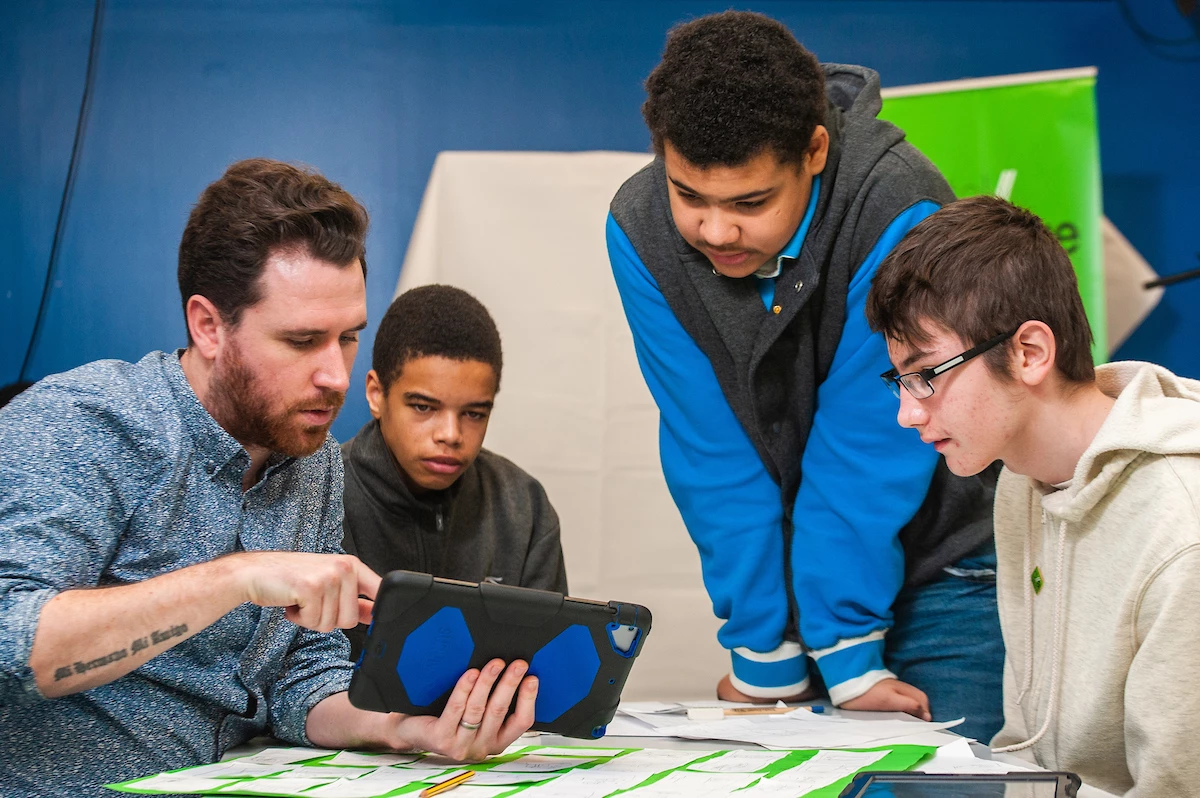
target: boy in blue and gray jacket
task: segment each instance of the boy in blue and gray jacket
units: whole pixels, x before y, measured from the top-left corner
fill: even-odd
[[[701,554],[704,581],[723,626],[718,640],[731,651],[732,671],[717,688],[723,699],[768,700],[811,696],[810,657],[834,704],[847,708],[903,710],[922,717],[968,717],[964,733],[986,740],[1000,727],[1002,647],[996,613],[990,510],[994,481],[956,478],[914,432],[893,426],[876,376],[889,367],[885,342],[868,328],[862,309],[875,268],[907,231],[954,196],[941,175],[892,125],[880,120],[879,75],[862,67],[821,64],[781,24],[758,14],[728,11],[682,25],[671,31],[662,61],[649,77],[644,112],[657,158],[620,188],[606,226],[609,254],[644,376],[661,412],[660,454],[669,489]]]

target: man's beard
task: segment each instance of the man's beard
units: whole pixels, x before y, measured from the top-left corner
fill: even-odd
[[[239,348],[234,344],[223,364],[214,369],[209,386],[210,413],[227,432],[244,446],[257,446],[292,457],[303,457],[315,453],[323,444],[333,421],[345,398],[344,392],[322,390],[319,397],[292,404],[282,411],[274,411],[261,379],[243,360]],[[303,423],[298,414],[300,410],[329,409],[334,411],[328,423],[316,426]]]

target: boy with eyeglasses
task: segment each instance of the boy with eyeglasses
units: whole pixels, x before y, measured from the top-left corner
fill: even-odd
[[[1033,214],[997,198],[977,197],[950,204],[916,226],[880,265],[867,301],[868,323],[886,336],[893,369],[880,376],[900,398],[899,424],[918,430],[958,475],[976,474],[997,459],[1005,462],[996,493],[995,516],[1000,619],[1006,648],[1004,729],[992,740],[998,751],[1025,752],[1046,768],[1077,772],[1086,783],[1123,796],[1193,795],[1200,780],[1200,762],[1184,753],[1200,733],[1200,640],[1195,633],[1200,601],[1200,383],[1147,363],[1114,363],[1092,368],[1091,335],[1069,259],[1050,230]]]

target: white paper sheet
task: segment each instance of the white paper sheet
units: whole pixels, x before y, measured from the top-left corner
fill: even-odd
[[[535,754],[524,756],[518,759],[502,763],[491,768],[492,771],[501,772],[534,773],[559,771],[565,770],[594,762],[594,758],[578,758],[542,756]]]
[[[756,781],[760,776],[751,774],[743,774],[674,772],[659,780],[631,791],[628,795],[638,798],[713,798],[726,796]]]
[[[657,730],[672,730],[679,727],[687,726],[693,723],[687,716],[686,711],[676,713],[672,712],[648,713],[628,712],[623,714],[623,717],[637,720]]]
[[[595,748],[564,746],[560,747],[546,747],[538,749],[535,754],[546,756],[566,756],[596,758],[612,757],[620,754],[627,749],[617,748]]]
[[[312,759],[319,757],[339,753],[333,750],[301,747],[291,747],[287,748],[278,747],[274,748],[267,748],[249,757],[244,758],[238,761],[268,764],[285,765]]]
[[[443,770],[460,767],[461,763],[443,756],[435,755],[427,755],[423,757],[407,763],[398,763],[392,767],[405,770],[421,770],[426,771]]]
[[[518,794],[523,798],[527,796],[534,798],[603,798],[615,791],[631,788],[649,777],[644,773],[621,772],[600,772],[594,769],[572,771],[558,777],[552,781],[528,788]]]
[[[329,780],[350,779],[356,779],[373,772],[371,768],[361,767],[335,766],[320,764],[316,765],[308,765],[296,767],[287,774],[291,777],[302,778],[317,778]]]
[[[824,750],[799,765],[769,779],[765,779],[757,785],[751,795],[760,796],[785,794],[795,796],[823,788],[852,775],[886,756],[886,752],[861,752]]]
[[[949,728],[961,723],[963,719],[942,723],[927,723],[916,721],[886,720],[870,721],[831,717],[804,712],[780,716],[759,716],[731,719],[709,723],[689,724],[671,729],[674,735],[690,739],[722,740],[752,743],[771,749],[841,748],[884,746],[910,735]]]
[[[497,786],[485,786],[475,784],[472,780],[461,784],[457,789],[462,790],[455,798],[492,798],[510,792],[514,789],[513,785]]]
[[[605,734],[602,741],[619,743],[619,739],[610,741],[610,738],[633,737],[671,737],[669,729],[661,729],[641,719],[641,716],[636,716],[629,714],[618,714],[607,724]]]
[[[318,798],[376,798],[396,788],[377,781],[363,779],[335,781],[304,793],[305,796],[314,796]]]
[[[556,778],[557,773],[533,773],[499,772],[492,770],[476,771],[476,775],[468,783],[475,785],[511,785],[541,782]]]
[[[183,775],[160,774],[139,782],[135,786],[140,789],[154,790],[166,793],[184,794],[199,791],[214,790],[231,783],[227,780],[211,778],[196,778]]]
[[[452,772],[452,768],[424,769],[416,769],[395,767],[378,768],[354,780],[391,784],[395,786],[401,786],[418,781],[439,780],[443,774]]]
[[[375,753],[348,751],[340,751],[337,755],[322,764],[337,765],[351,765],[384,766],[401,763],[410,763],[419,759],[418,755],[389,753]]]
[[[274,795],[289,796],[316,787],[325,785],[331,782],[325,780],[292,778],[285,777],[281,778],[265,778],[244,782],[228,783],[220,792],[231,792],[261,795]]]
[[[294,768],[290,765],[276,765],[251,762],[246,759],[237,759],[209,764],[188,769],[186,773],[187,777],[208,778],[226,778],[246,776],[258,777],[286,773]]]
[[[743,750],[737,750],[725,753],[715,758],[693,763],[688,766],[688,770],[715,773],[753,773],[761,770],[789,755],[789,752]]]
[[[612,773],[619,772],[640,773],[646,776],[680,767],[710,754],[712,752],[669,749],[643,749],[624,756],[613,758],[591,769],[593,772]]]

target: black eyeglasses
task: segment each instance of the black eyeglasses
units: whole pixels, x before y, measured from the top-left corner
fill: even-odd
[[[933,395],[934,391],[931,380],[935,377],[995,347],[1013,336],[1020,327],[989,339],[936,366],[909,373],[899,374],[896,368],[892,368],[880,375],[881,379],[898,399],[901,395],[899,387],[903,386],[914,398],[923,399]]]

